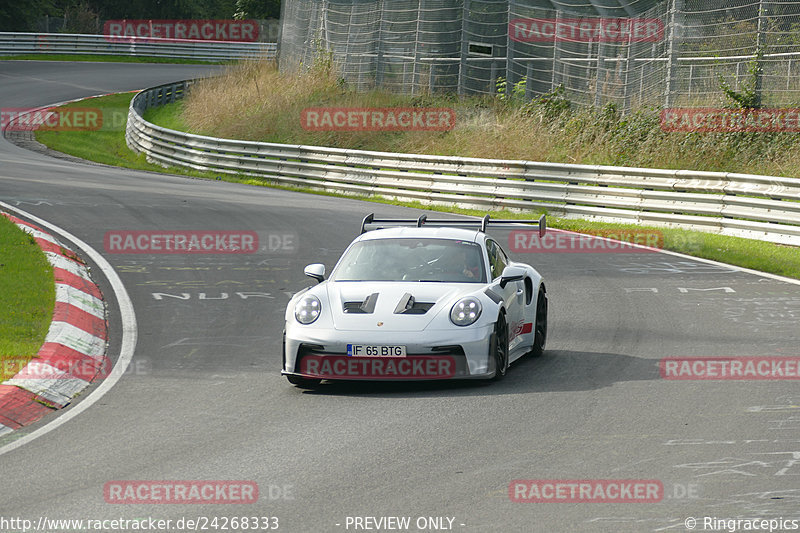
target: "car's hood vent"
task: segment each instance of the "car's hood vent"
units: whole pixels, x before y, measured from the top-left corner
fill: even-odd
[[[375,307],[379,294],[380,293],[372,293],[362,301],[351,301],[343,302],[343,310],[345,313],[362,314],[370,314],[374,312]]]
[[[432,307],[435,305],[435,302],[417,302],[410,293],[405,293],[401,298],[398,304],[394,310],[394,314],[415,314],[419,315],[424,314]]]
[[[333,282],[325,283],[331,307],[335,329],[358,331],[423,331],[439,313],[448,308],[457,298],[476,290],[475,284],[452,284],[416,282],[369,282],[368,286],[363,282]]]

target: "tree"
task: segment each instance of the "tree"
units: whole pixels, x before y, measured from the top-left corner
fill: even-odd
[[[46,15],[54,7],[53,0],[27,0],[23,1],[10,1],[0,3],[0,31],[36,31],[36,23],[38,19]]]
[[[236,0],[234,18],[241,19],[276,19],[280,18],[281,4],[281,0]]]

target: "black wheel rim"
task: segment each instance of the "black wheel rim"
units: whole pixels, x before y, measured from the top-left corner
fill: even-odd
[[[501,375],[505,375],[507,367],[508,352],[507,329],[505,322],[503,321],[498,323],[496,335],[497,337],[495,354],[496,362],[496,372]]]
[[[536,341],[542,348],[545,344],[547,332],[547,311],[546,300],[540,296],[537,307],[536,322]]]

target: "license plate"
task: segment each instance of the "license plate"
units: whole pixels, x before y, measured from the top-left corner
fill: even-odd
[[[389,346],[369,345],[363,345],[347,344],[347,355],[351,357],[406,357],[406,346],[400,345]]]

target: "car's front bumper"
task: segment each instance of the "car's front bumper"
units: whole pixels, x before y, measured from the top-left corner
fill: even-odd
[[[491,378],[494,374],[494,364],[488,354],[494,327],[489,326],[415,332],[389,331],[352,331],[316,328],[294,324],[287,324],[284,346],[284,357],[282,374],[308,378],[352,380],[414,380]],[[347,344],[380,345],[385,346],[404,345],[408,356],[403,358],[373,357],[347,357]]]

